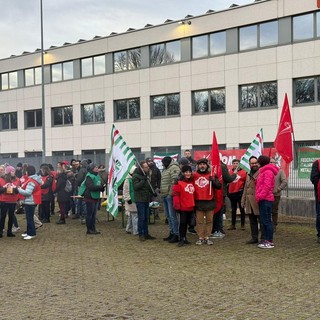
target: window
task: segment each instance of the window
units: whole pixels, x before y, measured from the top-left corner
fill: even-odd
[[[293,40],[296,41],[304,40],[313,38],[314,36],[314,15],[312,12],[311,14],[307,14],[294,17],[293,18]]]
[[[73,79],[73,62],[71,61],[69,62],[68,62],[53,64],[51,67],[52,78],[52,82],[55,82],[65,80]]]
[[[252,49],[257,48],[257,36],[258,34],[257,25],[251,25],[253,26],[248,26],[240,28],[239,34],[240,33],[239,37],[240,45],[240,51]]]
[[[150,46],[150,65],[153,66],[164,64],[168,64],[176,62],[179,62],[181,59],[181,47],[180,40],[176,41],[174,41]]]
[[[73,123],[73,107],[71,106],[66,106],[64,107],[60,107],[52,108],[52,122],[53,126],[72,125]]]
[[[91,57],[83,59],[81,59],[81,73],[82,77],[86,77],[95,75],[104,74],[106,71],[105,62],[105,58],[104,54],[99,56]]]
[[[192,39],[192,58],[194,59],[206,57],[208,56],[208,35],[204,35],[200,36],[194,37]]]
[[[10,130],[17,129],[17,112],[12,112],[14,113],[10,113],[0,114],[0,130]]]
[[[105,120],[105,110],[104,103],[93,103],[91,104],[86,104],[82,105],[82,123],[95,123],[104,122]]]
[[[53,157],[64,157],[62,158],[69,157],[73,157],[73,151],[53,151],[52,154]]]
[[[126,71],[127,70],[139,69],[141,66],[141,52],[140,48],[135,48],[137,49],[133,49],[114,53],[114,72]]]
[[[25,86],[29,86],[41,84],[41,67],[36,67],[38,68],[33,68],[27,69],[24,71],[25,81]]]
[[[318,104],[320,101],[320,77],[312,77],[308,78],[294,79],[294,86],[295,104],[308,104],[317,102]]]
[[[38,158],[42,157],[42,153],[41,151],[39,152],[25,152],[25,157],[28,158]]]
[[[134,98],[136,99],[120,100],[115,101],[115,121],[124,120],[135,119],[139,119],[140,117],[140,99],[138,98]]]
[[[224,31],[220,32],[218,32],[216,33],[210,34],[210,55],[216,55],[226,53],[226,32]]]
[[[152,110],[151,115],[152,113],[152,117],[158,117],[175,116],[180,115],[180,95],[178,94],[173,94],[169,95],[155,96],[151,98]]]
[[[240,86],[240,110],[244,110],[248,109],[257,108],[273,107],[277,106],[277,82],[268,82],[266,83],[256,84],[244,85]]]
[[[247,26],[239,29],[239,47],[240,51],[261,48],[278,44],[278,21],[272,21],[268,22],[255,25]]]
[[[36,110],[25,111],[25,128],[38,128],[42,126],[42,110],[40,109]]]
[[[224,111],[225,109],[225,90],[226,89],[223,88],[219,89],[214,89],[201,91],[197,91],[193,92],[193,114],[208,113],[220,111]]]
[[[259,37],[260,42],[259,43],[260,47],[264,47],[268,46],[277,45],[278,43],[278,21],[270,21],[272,22],[263,23],[259,25],[259,29],[260,39]]]
[[[17,88],[18,86],[18,73],[16,72],[9,72],[11,73],[7,73],[1,74],[1,90],[5,90]]]

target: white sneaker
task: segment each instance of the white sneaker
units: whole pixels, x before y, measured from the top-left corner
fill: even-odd
[[[204,240],[202,239],[198,239],[195,244],[197,245],[201,245],[204,244]]]
[[[14,227],[13,225],[12,230],[12,232],[15,233],[19,231],[20,231],[20,227]]]
[[[34,238],[35,238],[35,236],[31,236],[27,235],[28,236],[24,237],[24,240],[30,240]]]
[[[274,245],[272,245],[268,242],[270,241],[263,241],[262,243],[258,244],[258,246],[256,247],[263,249],[270,249],[274,248]]]
[[[213,241],[212,241],[208,238],[209,239],[205,239],[204,242],[208,245],[213,245]]]
[[[21,236],[24,237],[28,236],[28,234],[26,233],[22,233]]]
[[[223,239],[225,236],[225,234],[224,234],[219,231],[215,231],[211,236],[212,238]]]

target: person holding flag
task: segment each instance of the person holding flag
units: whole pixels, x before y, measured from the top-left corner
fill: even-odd
[[[140,241],[151,240],[155,239],[155,237],[151,236],[148,231],[149,217],[150,212],[149,209],[149,203],[154,192],[150,182],[150,168],[147,162],[144,160],[139,163],[139,167],[134,171],[132,178],[132,183],[134,191],[134,197],[138,213],[138,227],[139,239]]]
[[[317,242],[320,243],[320,159],[313,162],[310,176],[310,180],[314,186],[315,197],[316,207],[316,222],[317,238]]]
[[[211,245],[214,243],[209,239],[210,234],[211,234],[214,210],[217,206],[215,196],[215,189],[219,190],[223,187],[216,174],[212,175],[210,165],[209,167],[208,159],[203,158],[197,161],[197,169],[194,173],[195,200],[196,218],[196,228],[199,239],[197,240],[196,245],[200,245],[204,244]]]

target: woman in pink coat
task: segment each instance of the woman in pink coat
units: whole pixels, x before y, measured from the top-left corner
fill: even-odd
[[[274,200],[274,195],[273,193],[276,175],[278,174],[279,168],[270,163],[270,158],[266,156],[260,156],[258,159],[259,171],[259,175],[256,184],[256,192],[255,194],[256,200],[259,206],[260,217],[260,221],[264,232],[263,233],[265,236],[265,240],[257,246],[260,248],[265,249],[269,249],[274,247],[273,240],[273,234],[272,211],[272,207]]]

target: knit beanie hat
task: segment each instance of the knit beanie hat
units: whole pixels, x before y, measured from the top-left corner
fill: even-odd
[[[259,162],[260,167],[262,167],[270,163],[270,158],[267,156],[261,155],[257,160],[258,164]]]
[[[185,165],[181,168],[181,172],[184,173],[188,171],[192,172],[192,169],[190,165]]]
[[[206,158],[201,158],[203,159],[199,159],[197,162],[197,164],[203,163],[208,164],[208,159]]]
[[[9,165],[10,166],[6,166],[5,171],[6,174],[10,174],[11,172],[15,172],[15,168]]]
[[[166,156],[161,160],[164,166],[167,167],[169,166],[172,160],[172,158],[168,156]]]
[[[90,172],[92,172],[95,167],[98,167],[98,165],[92,162],[93,163],[91,163],[87,166],[87,170]]]
[[[189,165],[190,162],[189,161],[186,157],[182,157],[179,161],[179,164],[185,166],[185,165]]]

